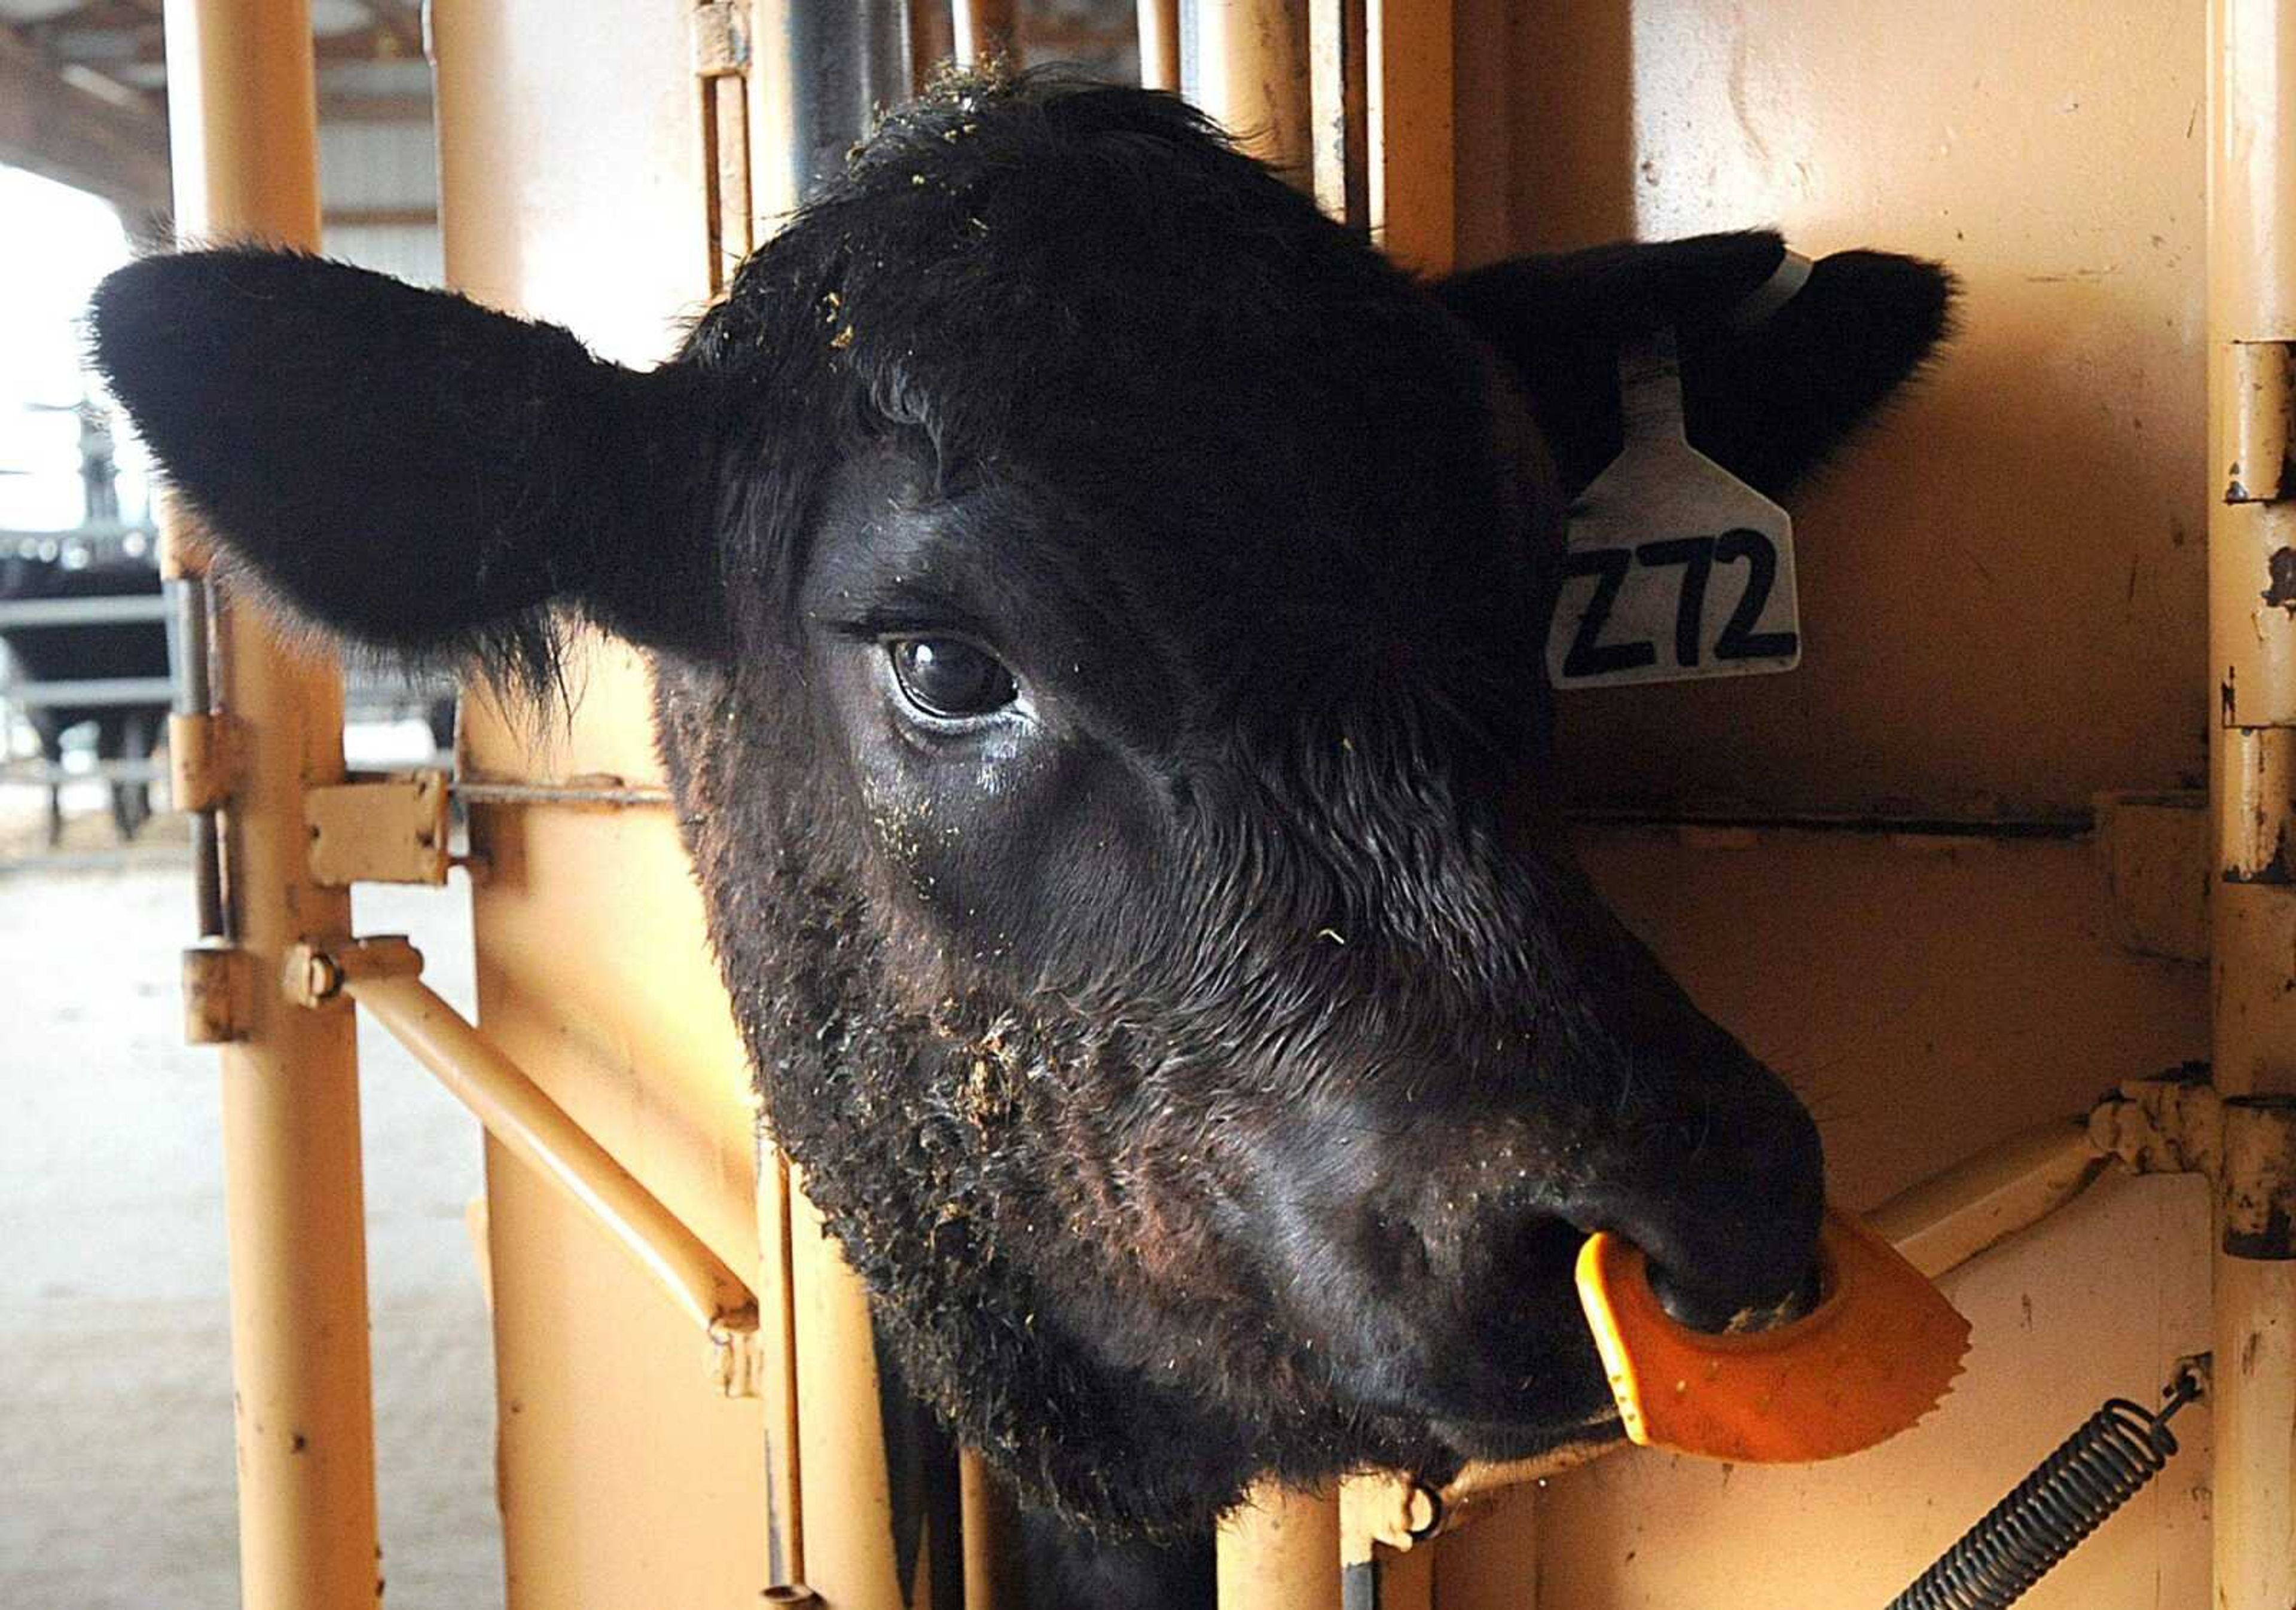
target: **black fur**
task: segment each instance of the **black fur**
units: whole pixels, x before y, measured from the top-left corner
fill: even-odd
[[[125,403],[222,541],[296,607],[354,638],[406,650],[471,649],[547,684],[553,601],[656,648],[660,735],[720,960],[776,1132],[874,1295],[882,1331],[910,1385],[1037,1504],[1120,1549],[1150,1540],[1170,1583],[1197,1582],[1205,1529],[1256,1475],[1306,1481],[1369,1464],[1444,1475],[1467,1457],[1521,1455],[1601,1425],[1608,1402],[1567,1278],[1584,1230],[1621,1228],[1718,1311],[1790,1290],[1805,1271],[1823,1189],[1816,1132],[1783,1085],[1696,1009],[1591,894],[1556,828],[1538,624],[1565,503],[1615,433],[1617,343],[1669,321],[1681,328],[1693,436],[1767,488],[1783,488],[1911,372],[1943,329],[1948,282],[1931,266],[1862,253],[1827,259],[1787,310],[1748,331],[1725,318],[1777,263],[1775,236],[1626,247],[1419,286],[1163,95],[1047,82],[957,80],[888,121],[832,189],[755,256],[669,365],[644,377],[599,366],[562,334],[308,260],[236,252],[150,262],[110,281],[95,306],[98,351]],[[1011,668],[1021,702],[969,724],[932,722],[903,701],[883,641],[919,635],[971,642]]]

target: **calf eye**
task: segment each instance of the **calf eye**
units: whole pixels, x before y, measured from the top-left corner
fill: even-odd
[[[900,691],[908,702],[926,717],[958,721],[989,715],[1012,704],[1019,694],[1012,672],[988,651],[958,639],[916,637],[890,640],[885,645]]]

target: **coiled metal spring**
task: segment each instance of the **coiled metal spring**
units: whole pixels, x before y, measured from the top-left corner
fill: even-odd
[[[2158,1474],[2179,1447],[2167,1423],[2181,1408],[2202,1394],[2201,1383],[2186,1370],[2162,1393],[2167,1402],[2155,1413],[2125,1399],[2110,1400],[1890,1605],[1888,1610],[2000,1610],[2014,1603]]]

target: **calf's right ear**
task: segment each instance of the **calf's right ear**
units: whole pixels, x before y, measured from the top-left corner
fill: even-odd
[[[414,658],[476,659],[498,677],[539,688],[555,677],[554,608],[564,605],[644,645],[701,655],[720,645],[723,608],[711,526],[716,502],[714,430],[703,380],[678,364],[644,373],[597,360],[570,333],[358,269],[290,253],[229,249],[149,258],[112,274],[97,290],[91,311],[95,360],[174,486],[200,517],[226,560],[312,623],[360,643]]]

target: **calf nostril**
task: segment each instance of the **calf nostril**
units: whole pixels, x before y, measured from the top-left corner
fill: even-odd
[[[1585,1235],[1565,1219],[1545,1213],[1525,1215],[1508,1229],[1499,1250],[1502,1269],[1513,1275],[1569,1274],[1574,1266]]]
[[[1814,1263],[1800,1279],[1775,1301],[1747,1302],[1742,1295],[1733,1296],[1682,1279],[1660,1264],[1647,1264],[1647,1278],[1662,1310],[1678,1324],[1706,1334],[1753,1334],[1778,1328],[1810,1312],[1822,1296],[1822,1275]]]

